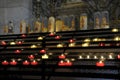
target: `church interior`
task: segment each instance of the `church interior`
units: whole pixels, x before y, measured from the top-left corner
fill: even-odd
[[[119,29],[120,23],[120,0],[0,0],[0,80],[9,80],[7,79],[14,80],[119,80],[120,72],[120,27]]]

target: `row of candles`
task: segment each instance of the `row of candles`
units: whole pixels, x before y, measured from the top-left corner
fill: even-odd
[[[99,44],[95,43],[97,44],[94,44],[94,46],[114,46],[112,45],[116,46],[120,46],[120,43],[116,43],[119,42],[120,41],[120,37],[118,36],[116,37],[112,40],[111,38],[111,40],[107,40],[104,38],[95,38],[92,40],[89,38],[84,39],[83,41],[81,40],[82,41],[81,45],[82,47],[93,46],[91,45],[90,44],[90,43],[95,42],[99,42]],[[75,46],[77,42],[80,42],[74,39],[69,39],[68,41],[69,43],[69,47],[74,47]],[[12,41],[8,44],[13,45],[22,45],[24,41]],[[4,45],[3,46],[7,45],[7,42],[3,40],[3,41],[0,42],[0,45]],[[58,45],[57,43],[57,47],[62,47],[65,45],[63,43],[59,43]],[[103,41],[115,41],[113,45],[113,43],[106,43]],[[37,48],[37,45],[33,45],[35,44],[31,45],[31,48]],[[59,39],[62,37],[60,36],[56,36],[55,39]],[[38,40],[43,40],[43,37],[38,37]],[[64,42],[64,41],[63,40],[63,42]],[[101,41],[101,42],[100,43],[100,41]],[[116,41],[117,41],[118,42],[116,42]]]
[[[58,62],[58,66],[73,66],[73,62],[69,60],[66,61],[62,60]],[[5,66],[10,65],[14,66],[18,65],[18,62],[15,60],[10,61],[10,62],[6,60],[2,61],[1,64]],[[38,65],[39,65],[39,62],[35,60],[31,61],[26,60],[22,62],[22,65],[35,65],[33,66]],[[98,61],[97,63],[96,61],[96,66],[103,66],[104,62],[105,61]]]
[[[77,59],[74,58],[68,59],[66,55],[62,54],[57,57],[61,60],[58,62],[58,66],[72,66],[74,61]],[[30,55],[28,56],[29,60],[30,61],[26,60],[25,60],[21,63],[24,65],[38,65],[38,61],[42,60],[40,59],[36,59],[34,55]],[[96,66],[104,67],[102,66],[106,65],[104,63],[106,59],[104,56],[100,56],[102,57],[98,59],[97,56],[94,56],[94,58],[99,60],[100,61],[96,62]],[[16,60],[17,59],[13,59],[9,62],[6,60],[2,61],[1,64],[4,65],[16,65],[19,63],[16,61],[20,61],[22,59]],[[42,59],[49,59],[49,56],[46,54],[45,53],[42,57]],[[109,59],[114,59],[116,58],[112,57],[112,55],[109,55]],[[120,54],[118,54],[117,57],[118,60],[120,60]],[[82,58],[81,54],[78,59],[84,59],[86,58]],[[87,59],[88,58],[91,56],[87,55]]]
[[[61,60],[58,62],[58,66],[72,66],[73,65],[73,61],[72,61],[68,59],[66,61],[66,55],[62,54],[57,57]],[[23,61],[23,63],[21,64],[26,65],[38,65],[38,61],[35,60],[35,56],[33,55],[29,55],[28,58],[30,59],[34,59],[32,61],[28,61],[28,60]],[[12,65],[16,65],[19,63],[15,60],[13,60],[9,62],[10,61],[5,60],[1,62],[3,66],[4,65],[10,65],[8,64]],[[102,55],[100,61],[96,62],[96,66],[102,67],[106,64],[104,64],[105,57],[103,56]],[[50,57],[46,54],[46,50],[42,49],[44,50],[40,50],[40,53],[43,54],[42,57],[43,59],[47,59]],[[91,42],[91,40],[90,39],[86,39],[83,41],[87,43],[82,44],[83,47],[89,46],[89,42]],[[69,44],[70,42],[69,47],[71,47],[75,46],[75,40],[74,39],[70,39],[69,42]],[[50,33],[49,36],[54,37],[56,38],[54,39],[61,39],[61,36],[57,36],[53,33]],[[16,45],[17,44],[19,45],[23,44],[23,41],[17,41],[16,43],[14,42],[9,43],[12,45]],[[100,39],[96,38],[92,40],[96,42],[97,41],[106,41],[106,39]],[[120,37],[116,37],[112,40],[117,41],[119,41],[120,39]],[[4,41],[1,41],[1,45],[6,45],[8,44]],[[21,50],[16,50],[15,53],[21,53]],[[105,44],[104,43],[100,43],[99,46],[105,46]],[[63,45],[59,44],[58,43],[57,47],[63,47]],[[110,56],[109,54],[109,59],[114,59],[111,54]],[[38,40],[43,40],[43,37],[38,37]],[[113,29],[112,31],[114,32],[118,32],[117,29]],[[82,55],[81,56],[80,54],[79,59],[84,59]],[[36,48],[36,45],[32,45],[31,48]],[[20,36],[24,38],[27,36],[23,34],[23,35]],[[87,59],[90,59],[90,57],[91,56],[87,55]],[[119,58],[117,59],[120,59],[120,55],[116,56]],[[97,56],[94,56],[95,59],[97,59]]]
[[[68,47],[74,47],[78,45],[81,47],[90,47],[94,46],[92,47],[97,46],[120,46],[120,43],[106,43],[102,42],[94,44],[92,44],[88,42],[80,44],[76,44],[75,42],[70,42],[68,45]],[[23,41],[18,41],[16,42],[12,42],[9,44],[14,45],[18,44],[16,45],[22,45]],[[55,46],[59,48],[66,46],[65,45],[67,44],[61,43],[59,43]],[[33,44],[29,47],[32,48],[38,48],[38,47],[40,44],[39,45]],[[1,41],[1,45],[6,45],[8,44],[4,41]]]
[[[120,54],[116,55],[114,53],[108,54],[107,53],[102,55],[102,53],[98,53],[100,54],[98,55],[94,53],[92,55],[86,54],[82,55],[81,53],[78,58],[79,59],[114,59],[118,58],[119,59],[120,58]],[[51,53],[49,53],[47,54],[46,50],[43,49],[39,51],[39,54],[43,54],[41,55],[43,59],[46,59],[50,56],[48,55],[53,56],[51,55],[55,56]],[[57,57],[60,59],[64,59],[68,56],[66,54],[62,54]],[[15,50],[15,52],[14,53],[18,55],[22,53],[22,50]],[[34,57],[35,56],[31,55],[27,57],[30,59],[33,59]],[[78,55],[76,52],[74,55],[76,54],[77,57]],[[68,57],[70,55],[69,53]],[[38,55],[38,54],[37,53],[37,55]]]
[[[59,61],[57,65],[60,66],[74,66],[72,61],[68,60],[66,61],[63,60]],[[13,60],[9,62],[6,60],[2,61],[1,64],[5,66],[10,65],[14,65],[12,66],[18,65],[18,62],[15,60]],[[39,62],[35,60],[31,61],[26,60],[22,62],[22,65],[35,65],[33,66],[38,65],[39,65]],[[101,67],[105,66],[105,61],[101,60],[96,62],[96,66]],[[81,62],[82,62],[82,61],[81,60]],[[94,65],[94,64],[93,63],[93,65]]]

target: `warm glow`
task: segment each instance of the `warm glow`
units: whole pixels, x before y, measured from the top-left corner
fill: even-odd
[[[42,59],[48,59],[50,57],[46,54],[44,54],[43,56],[42,54]]]
[[[79,59],[83,59],[83,58],[80,54]]]
[[[38,40],[43,40],[43,37],[38,37]]]
[[[93,41],[95,41],[95,42],[100,40],[98,38],[94,38]]]
[[[59,48],[63,47],[63,44],[58,44],[57,47]]]
[[[53,55],[53,53],[48,53],[48,55]]]
[[[83,42],[82,47],[88,47],[89,45],[89,43],[84,43]]]
[[[17,62],[14,60],[13,60],[9,63],[12,65],[17,65]]]
[[[31,48],[37,48],[37,46],[35,45],[31,45]]]
[[[102,59],[105,59],[105,57],[103,56],[99,57]]]
[[[94,56],[94,59],[98,59],[97,56]]]
[[[120,37],[115,37],[114,39],[115,41],[119,41],[120,39]]]
[[[120,30],[116,29],[112,29],[112,32],[118,32]]]
[[[71,43],[70,42],[69,47],[75,47],[75,43]]]
[[[59,57],[59,59],[65,59],[67,57],[63,54],[62,53]]]
[[[92,40],[88,39],[85,39],[84,42],[90,42]]]
[[[13,42],[10,42],[10,45],[15,45],[17,43]]]
[[[8,65],[10,63],[8,61],[4,60],[2,63],[2,65]]]
[[[75,61],[75,58],[72,58],[71,61]]]
[[[105,65],[103,61],[100,61],[96,63],[96,66],[100,67],[104,67]]]
[[[31,63],[31,65],[38,65],[38,62],[35,60],[34,59]]]
[[[112,57],[114,56],[110,54],[109,57],[109,59],[115,59]]]
[[[90,59],[90,55],[87,55],[87,59]]]

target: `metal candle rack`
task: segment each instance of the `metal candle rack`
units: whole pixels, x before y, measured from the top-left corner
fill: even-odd
[[[0,63],[1,67],[0,68],[1,73],[0,75],[3,77],[0,77],[1,79],[12,78],[16,78],[24,80],[26,80],[22,78],[22,75],[36,75],[41,76],[41,80],[50,80],[52,75],[53,76],[57,76],[76,77],[97,78],[116,79],[114,80],[119,79],[120,62],[120,42],[119,44],[120,38],[120,32],[119,34],[120,29],[108,29],[91,30],[71,31],[58,32],[50,33],[39,33],[23,34],[3,35],[0,36]],[[6,75],[8,76],[10,77],[6,77]]]

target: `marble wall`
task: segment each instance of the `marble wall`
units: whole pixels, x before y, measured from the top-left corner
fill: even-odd
[[[4,34],[3,31],[5,25],[7,25],[9,21],[13,21],[14,25],[14,32],[15,34],[19,33],[19,25],[21,20],[25,20],[28,24],[30,22],[32,14],[32,9],[31,11],[32,7],[31,9],[32,5],[30,4],[32,4],[32,0],[0,0],[0,34]]]

